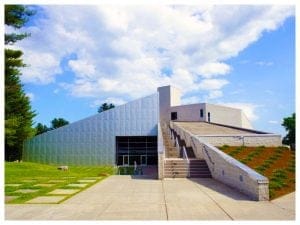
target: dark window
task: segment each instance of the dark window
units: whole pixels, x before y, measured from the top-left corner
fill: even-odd
[[[171,112],[171,120],[177,120],[177,112]]]
[[[210,122],[210,112],[208,112],[208,122]]]
[[[203,109],[200,109],[200,117],[203,118]]]

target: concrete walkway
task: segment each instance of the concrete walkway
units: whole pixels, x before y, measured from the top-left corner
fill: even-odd
[[[19,205],[5,204],[5,219],[8,220],[295,220],[295,194],[293,193],[271,202],[259,202],[251,201],[245,196],[212,179],[171,179],[167,180],[133,179],[129,176],[112,176],[69,199],[61,204],[23,204]]]

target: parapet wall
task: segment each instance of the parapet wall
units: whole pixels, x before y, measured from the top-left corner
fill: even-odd
[[[267,178],[259,174],[255,171],[226,154],[210,144],[205,140],[200,137],[194,135],[188,131],[180,127],[173,123],[171,123],[171,128],[175,130],[180,137],[180,138],[185,140],[186,145],[193,147],[196,157],[205,159],[207,163],[213,178],[232,187],[249,196],[251,199],[260,201],[265,200],[269,200],[269,182]]]
[[[221,146],[225,145],[234,146],[250,146],[254,147],[257,146],[276,147],[281,145],[281,137],[280,135],[270,134],[255,134],[251,135],[201,135],[197,135],[197,137],[201,138],[201,140],[214,146]]]

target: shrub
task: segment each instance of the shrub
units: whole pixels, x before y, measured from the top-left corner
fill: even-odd
[[[224,144],[226,145],[221,146],[220,149],[225,150],[229,148],[229,145]]]
[[[278,170],[274,170],[272,174],[272,178],[273,177],[281,179],[286,179],[287,178],[287,174],[285,170],[283,169],[276,169]]]
[[[281,181],[279,181],[271,180],[274,182],[270,182],[269,186],[270,190],[274,189],[272,190],[278,190],[284,187],[285,186],[287,185],[283,182]]]

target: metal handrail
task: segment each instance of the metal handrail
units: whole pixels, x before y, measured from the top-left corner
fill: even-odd
[[[175,143],[177,150],[180,156],[180,147],[179,142],[177,136],[175,139]]]
[[[182,146],[183,152],[183,159],[185,159],[187,163],[188,173],[188,177],[190,177],[190,161],[187,154],[185,146]]]

